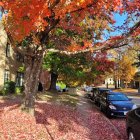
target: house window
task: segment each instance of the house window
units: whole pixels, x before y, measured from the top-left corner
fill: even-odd
[[[16,60],[20,62],[24,62],[24,58],[22,54],[18,53],[16,55]]]
[[[10,57],[10,45],[11,44],[7,43],[6,50],[6,57]]]
[[[23,86],[23,82],[24,74],[25,73],[17,72],[16,82],[16,86]]]
[[[4,75],[4,83],[8,81],[9,81],[10,75],[10,74],[9,70],[5,70]]]

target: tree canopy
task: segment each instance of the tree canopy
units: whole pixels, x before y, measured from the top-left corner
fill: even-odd
[[[46,44],[48,40],[48,32],[51,36],[52,32],[52,29],[55,27],[74,30],[80,33],[86,28],[89,32],[92,25],[92,38],[95,37],[101,40],[101,36],[104,30],[109,28],[108,25],[110,24],[114,24],[113,13],[116,12],[122,13],[125,12],[129,15],[133,16],[133,19],[137,19],[136,24],[131,28],[129,30],[127,25],[128,33],[122,36],[113,37],[109,40],[102,43],[93,43],[89,45],[90,47],[94,45],[94,47],[100,46],[101,48],[108,47],[108,48],[113,47],[118,47],[122,41],[131,35],[135,36],[139,35],[140,27],[140,22],[138,18],[139,16],[140,5],[138,0],[128,1],[130,0],[112,0],[114,1],[108,0],[107,1],[101,0],[94,1],[90,0],[48,0],[50,1],[42,0],[26,0],[22,1],[22,0],[15,1],[7,0],[3,0],[1,5],[9,12],[5,18],[6,28],[8,32],[16,41],[20,42],[27,37],[32,36],[34,43],[41,44],[43,43]],[[126,25],[130,23],[130,21],[126,21]],[[74,46],[78,49],[74,43],[73,47]],[[86,27],[84,25],[86,22]],[[88,19],[88,24],[87,22]]]

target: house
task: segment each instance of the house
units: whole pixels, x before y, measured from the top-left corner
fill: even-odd
[[[16,86],[23,86],[23,79],[24,75],[23,73],[19,71],[19,69],[23,64],[24,58],[18,53],[14,52],[11,46],[8,42],[7,34],[6,33],[3,26],[2,22],[0,20],[0,91],[3,87],[5,82],[9,81],[13,81],[16,82]]]

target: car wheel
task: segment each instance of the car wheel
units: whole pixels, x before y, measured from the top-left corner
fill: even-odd
[[[106,115],[110,120],[112,117],[110,111],[107,109],[106,111]]]
[[[130,130],[128,134],[128,140],[135,140],[135,138],[133,132]]]

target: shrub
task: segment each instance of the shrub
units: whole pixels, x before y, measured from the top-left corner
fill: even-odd
[[[24,87],[23,86],[21,87],[15,87],[15,92],[18,96],[19,95],[24,91]]]
[[[1,91],[0,89],[0,95],[4,96],[6,94],[6,90],[5,92],[4,87]]]
[[[14,93],[15,91],[15,82],[11,81],[7,81],[9,82],[5,82],[3,90],[4,95],[5,94],[10,93]]]

